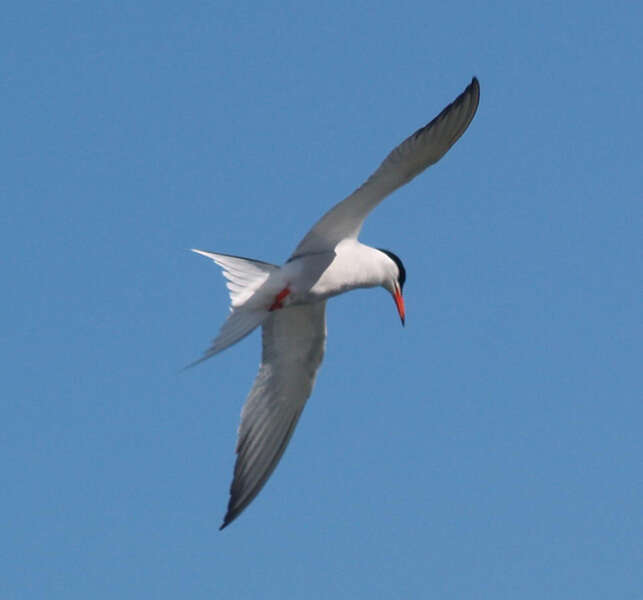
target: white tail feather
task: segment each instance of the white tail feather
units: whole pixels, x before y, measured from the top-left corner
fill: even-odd
[[[211,259],[223,269],[223,274],[228,281],[227,286],[230,297],[232,310],[245,304],[266,281],[272,272],[280,269],[277,265],[246,258],[209,252],[196,249],[192,249],[192,251]]]
[[[268,310],[233,310],[228,317],[222,326],[217,336],[213,341],[210,347],[204,352],[203,356],[187,366],[188,368],[206,360],[244,338],[252,332],[255,328],[261,324],[270,313]]]
[[[211,259],[223,269],[223,274],[226,278],[231,302],[230,313],[210,347],[201,358],[187,366],[192,367],[227,348],[250,334],[255,328],[261,324],[270,313],[265,302],[248,302],[266,282],[272,273],[279,270],[278,266],[260,261],[239,257],[193,249],[197,253]]]

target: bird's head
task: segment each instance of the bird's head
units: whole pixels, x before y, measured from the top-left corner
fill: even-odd
[[[389,250],[379,249],[382,253],[386,255],[391,262],[390,269],[391,276],[384,281],[383,286],[390,292],[394,300],[403,326],[405,322],[405,312],[404,301],[402,293],[404,284],[406,279],[406,270],[400,258]]]

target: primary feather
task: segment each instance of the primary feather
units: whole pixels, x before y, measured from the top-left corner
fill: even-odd
[[[408,182],[442,157],[466,130],[477,110],[480,92],[478,80],[474,77],[468,87],[432,121],[415,132],[390,152],[375,172],[354,192],[327,212],[313,227],[302,240],[294,251],[293,256],[331,249],[344,238],[357,238],[366,217],[381,201],[394,191]]]
[[[264,321],[262,339],[262,359],[258,374],[242,411],[236,451],[237,455],[228,508],[221,529],[229,524],[256,496],[280,460],[306,402],[311,393],[318,368],[322,361],[326,337],[325,314],[325,301],[314,304],[290,307],[286,310],[275,311]]]

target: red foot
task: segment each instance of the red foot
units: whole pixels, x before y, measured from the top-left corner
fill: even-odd
[[[274,310],[283,308],[282,302],[290,293],[290,288],[286,287],[278,293],[273,304],[269,307],[268,311],[274,311]]]

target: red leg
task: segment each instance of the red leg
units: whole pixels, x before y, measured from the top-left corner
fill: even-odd
[[[286,287],[278,293],[273,304],[269,307],[268,311],[274,311],[274,310],[283,308],[282,302],[290,293],[290,288]]]

